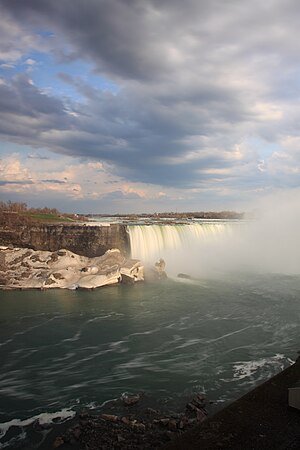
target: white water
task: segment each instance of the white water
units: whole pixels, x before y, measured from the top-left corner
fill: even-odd
[[[211,255],[211,249],[217,248],[225,240],[232,239],[235,231],[239,224],[225,222],[221,223],[197,223],[178,225],[157,225],[133,225],[128,227],[131,249],[131,256],[134,258],[139,258],[147,265],[152,265],[162,257],[167,263],[167,269],[169,274],[175,275],[179,272],[183,272],[191,274],[191,269],[195,273],[192,266],[196,262],[202,261]]]
[[[175,276],[179,273],[184,273],[196,278],[207,277],[217,277],[223,274],[242,272],[296,274],[300,274],[300,242],[298,230],[299,217],[294,215],[299,209],[298,205],[296,210],[281,211],[275,210],[258,220],[246,222],[196,223],[181,225],[136,225],[128,226],[132,257],[141,259],[145,265],[153,265],[162,257],[166,262],[166,271],[169,276]]]
[[[20,419],[13,419],[7,422],[0,424],[0,439],[2,439],[10,428],[14,426],[15,427],[20,427],[22,428],[37,422],[41,425],[51,424],[55,422],[57,423],[61,423],[70,419],[74,417],[76,413],[72,410],[67,408],[63,408],[62,410],[54,413],[42,413],[24,420]],[[0,449],[5,447],[8,445],[0,443]],[[25,437],[24,432],[21,433],[20,440]]]

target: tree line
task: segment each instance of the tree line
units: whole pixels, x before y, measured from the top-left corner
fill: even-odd
[[[26,203],[22,202],[13,202],[9,200],[10,201],[4,202],[5,201],[0,201],[0,212],[21,213],[42,214],[63,215],[55,208],[50,208],[46,207],[40,208],[36,208],[28,207]]]

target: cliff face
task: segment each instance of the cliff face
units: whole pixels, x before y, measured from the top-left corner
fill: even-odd
[[[128,255],[130,251],[129,237],[125,226],[120,224],[113,224],[109,226],[88,226],[76,224],[40,224],[28,225],[17,227],[13,229],[0,229],[0,245],[7,245],[11,244],[16,247],[26,247],[38,250],[56,251],[60,249],[66,249],[78,254],[90,257],[101,256],[108,250],[114,248],[118,248],[123,254]]]

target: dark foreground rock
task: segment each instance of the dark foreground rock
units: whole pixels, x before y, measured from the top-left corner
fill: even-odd
[[[107,411],[100,414],[83,413],[65,430],[54,437],[53,434],[48,437],[46,442],[43,442],[43,449],[58,448],[62,450],[70,449],[91,450],[138,450],[159,448],[166,444],[185,431],[204,421],[207,415],[206,406],[207,401],[202,394],[196,394],[188,403],[183,412],[161,411],[147,406],[147,399],[145,400],[143,395],[126,395],[106,409]]]
[[[165,446],[165,450],[227,449],[234,450],[293,450],[300,449],[300,411],[288,405],[288,389],[300,380],[300,358],[297,362],[266,382],[256,388],[216,414],[212,416],[200,426],[194,428]]]

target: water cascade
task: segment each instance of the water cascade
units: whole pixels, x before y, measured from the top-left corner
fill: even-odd
[[[153,265],[160,257],[166,261],[168,275],[172,276],[182,272],[197,278],[205,276],[214,277],[242,272],[294,274],[300,274],[299,230],[300,212],[299,204],[291,203],[284,208],[277,207],[266,211],[257,219],[243,221],[197,222],[178,224],[128,225],[127,230],[130,238],[131,252],[133,258],[139,258],[146,264]]]
[[[225,237],[229,238],[233,234],[233,230],[236,224],[224,222],[218,223],[200,223],[165,225],[164,224],[142,225],[132,225],[127,227],[130,239],[131,255],[134,258],[140,258],[144,263],[153,265],[159,258],[165,259],[169,274],[175,275],[179,272],[190,273],[191,269],[194,264],[195,259],[200,259],[196,256],[202,255],[203,261],[208,249],[216,246]]]

